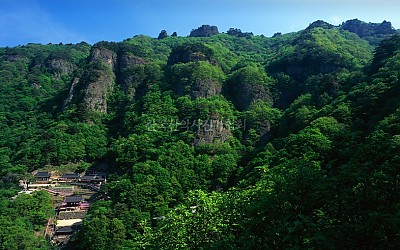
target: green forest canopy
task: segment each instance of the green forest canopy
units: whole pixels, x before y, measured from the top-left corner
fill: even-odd
[[[142,36],[136,36],[121,42],[111,42],[47,45],[34,44],[0,49],[0,193],[1,197],[0,228],[0,249],[51,249],[50,245],[33,234],[44,224],[51,211],[48,195],[43,192],[18,196],[16,200],[9,200],[16,192],[19,179],[35,170],[47,168],[60,169],[73,163],[79,172],[98,165],[107,165],[108,181],[103,188],[110,198],[93,203],[80,231],[69,242],[70,249],[105,249],[109,246],[122,249],[400,249],[399,193],[400,105],[400,35],[393,29],[378,30],[382,26],[351,20],[337,27],[318,21],[301,31],[272,37],[258,36],[232,28],[228,32],[205,37],[181,37],[165,35],[158,39]],[[355,32],[364,28],[364,36]]]

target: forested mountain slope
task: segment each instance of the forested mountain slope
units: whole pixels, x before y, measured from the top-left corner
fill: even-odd
[[[305,29],[298,32],[267,37],[232,29],[225,33],[218,33],[218,29],[202,26],[190,37],[168,36],[164,30],[157,39],[141,35],[118,42],[108,42],[48,45],[32,44],[10,48],[0,48],[0,179],[1,197],[0,228],[8,228],[12,223],[15,230],[0,231],[0,249],[11,249],[46,249],[46,244],[34,235],[49,213],[48,198],[43,192],[33,196],[19,196],[14,202],[7,199],[16,193],[18,180],[34,170],[50,167],[55,169],[73,165],[78,172],[97,166],[107,166],[108,182],[103,188],[110,198],[92,204],[80,230],[69,243],[69,249],[105,249],[109,246],[122,249],[400,249],[399,193],[400,107],[400,36],[390,23],[368,24],[358,20],[350,20],[337,27],[321,21],[315,22]]]

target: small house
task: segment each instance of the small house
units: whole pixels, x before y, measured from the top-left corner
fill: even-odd
[[[70,182],[77,181],[79,180],[80,176],[78,173],[66,173],[64,174],[60,177],[57,179],[60,181]]]
[[[49,182],[50,180],[51,174],[48,172],[37,172],[34,176],[36,180],[36,182],[42,183],[45,182]]]
[[[68,235],[73,233],[74,232],[74,228],[73,230],[72,226],[64,226],[66,227],[61,227],[57,229],[56,228],[55,234],[58,235]]]
[[[95,184],[100,184],[105,181],[105,177],[101,175],[85,175],[81,177],[80,180],[82,182],[90,183]]]
[[[72,195],[74,196],[69,196],[65,197],[64,203],[62,205],[65,207],[79,207],[83,200],[83,197],[80,195]]]

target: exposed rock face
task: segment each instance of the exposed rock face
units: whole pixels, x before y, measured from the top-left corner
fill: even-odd
[[[22,60],[24,57],[20,55],[16,54],[10,54],[12,55],[7,55],[6,60],[12,62],[14,62]]]
[[[96,81],[90,82],[85,90],[84,95],[84,106],[86,111],[105,113],[107,112],[107,98],[108,94],[112,91],[114,77],[103,72],[101,72],[100,75]]]
[[[55,58],[51,60],[50,59],[49,65],[48,65],[52,72],[57,75],[59,76],[63,75],[67,75],[73,72],[76,68],[77,67],[70,62],[59,58]]]
[[[143,65],[147,63],[143,58],[138,57],[131,54],[123,54],[118,58],[119,68],[119,80],[123,90],[128,96],[133,97],[136,95],[136,90],[140,82],[143,77],[139,69],[140,65]]]
[[[83,103],[85,111],[105,113],[107,112],[107,97],[112,91],[115,78],[114,70],[117,68],[117,57],[116,53],[110,50],[103,48],[94,48],[91,53],[89,60],[89,65],[93,67],[87,73],[86,80],[86,87],[84,91]]]
[[[272,103],[272,96],[270,92],[265,86],[264,84],[260,83],[256,83],[242,82],[242,83],[233,87],[232,92],[233,93],[232,97],[233,101],[236,105],[239,110],[245,110],[249,107],[252,102],[256,100],[260,100],[270,102]]]
[[[196,81],[193,85],[191,89],[191,97],[194,99],[203,98],[207,98],[221,93],[222,88],[221,84],[214,80],[210,79],[201,79]]]
[[[76,88],[80,80],[81,79],[77,77],[73,79],[71,86],[69,90],[68,96],[67,97],[64,101],[63,105],[63,109],[68,106],[71,102],[74,96],[74,94],[76,90]]]
[[[232,101],[239,110],[246,110],[250,105],[253,101],[259,100],[270,103],[272,107],[273,100],[271,92],[267,86],[268,78],[265,73],[255,68],[250,66],[245,68],[239,69],[229,80],[224,88],[224,92],[229,96]]]
[[[218,119],[210,119],[205,121],[201,121],[196,132],[196,134],[194,142],[194,146],[197,146],[203,144],[212,144],[219,141],[220,142],[224,142],[230,138],[232,134],[228,125],[225,121]]]
[[[341,28],[350,32],[355,33],[360,37],[365,39],[369,41],[373,45],[378,45],[379,41],[383,39],[392,36],[398,32],[392,27],[391,22],[384,21],[381,23],[366,23],[357,19],[352,19],[354,20],[349,20],[345,22],[341,25]]]
[[[114,52],[108,49],[104,48],[94,48],[91,53],[90,55],[89,62],[93,62],[98,61],[105,63],[110,66],[113,70],[115,70],[117,65],[117,54]]]
[[[203,98],[207,98],[221,93],[222,86],[220,85],[222,84],[217,81],[212,79],[197,79],[192,81],[194,82],[188,81],[184,81],[181,79],[176,82],[173,86],[175,92],[179,95],[189,95],[193,99]]]
[[[220,68],[214,58],[214,51],[206,45],[202,43],[188,43],[174,47],[168,59],[168,64],[172,66],[170,68],[171,82],[175,92],[179,95],[190,95],[193,99],[202,98],[207,98],[221,93],[222,83],[224,76],[224,74]]]
[[[170,81],[174,90],[176,94],[181,95],[190,95],[192,99],[207,98],[221,93],[222,85],[224,78],[224,74],[220,68],[209,63],[209,62],[200,61],[196,62],[182,63],[175,65],[171,66],[170,71],[171,78]]]
[[[180,45],[173,48],[171,53],[168,59],[168,64],[170,65],[178,63],[184,63],[200,61],[207,61],[214,65],[218,64],[217,63],[214,58],[214,51],[209,47],[202,43],[185,43],[187,44]]]
[[[143,65],[147,64],[146,60],[127,51],[117,53],[118,47],[113,47],[111,51],[108,47],[104,46],[97,46],[93,47],[87,61],[88,65],[82,75],[73,80],[67,97],[64,102],[64,107],[68,106],[71,102],[79,103],[84,113],[91,112],[107,113],[107,99],[113,91],[115,82],[121,84],[122,90],[131,97],[135,96],[138,87],[145,89],[147,87],[139,86],[144,78],[150,74],[144,72]],[[53,62],[55,68],[61,68],[65,73],[72,69],[68,65],[59,60]]]
[[[245,37],[249,38],[253,36],[253,33],[251,32],[243,32],[239,29],[235,28],[230,28],[227,32],[228,35],[233,36],[241,37]]]
[[[157,39],[160,39],[158,40],[163,39],[168,37],[167,31],[166,30],[162,30],[159,34],[159,35]]]
[[[199,52],[191,52],[193,53],[175,54],[169,58],[171,58],[173,62],[179,62],[183,63],[201,61],[209,61],[209,58],[205,55]]]
[[[202,26],[192,30],[189,36],[192,37],[209,37],[213,35],[219,34],[218,28],[215,26],[206,25],[202,25]]]
[[[144,59],[131,54],[124,54],[118,58],[118,61],[120,69],[122,70],[132,65],[136,65],[145,64],[146,62]]]

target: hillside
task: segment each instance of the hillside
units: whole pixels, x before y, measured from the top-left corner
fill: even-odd
[[[109,246],[122,249],[400,249],[399,195],[400,105],[400,35],[387,21],[380,24],[367,23],[354,19],[337,26],[318,20],[303,30],[287,34],[276,33],[273,37],[258,36],[233,28],[222,34],[215,26],[204,25],[192,31],[190,37],[169,36],[165,30],[156,38],[140,35],[118,42],[101,41],[95,44],[31,44],[10,48],[0,48],[0,194],[2,198],[0,220],[0,249],[53,249],[43,239],[34,236],[49,216],[49,197],[43,192],[20,196],[14,201],[8,199],[17,193],[19,179],[29,179],[33,170],[70,169],[80,172],[105,166],[108,184],[101,186],[109,198],[93,203],[79,231],[73,237],[65,249],[105,249]]]

